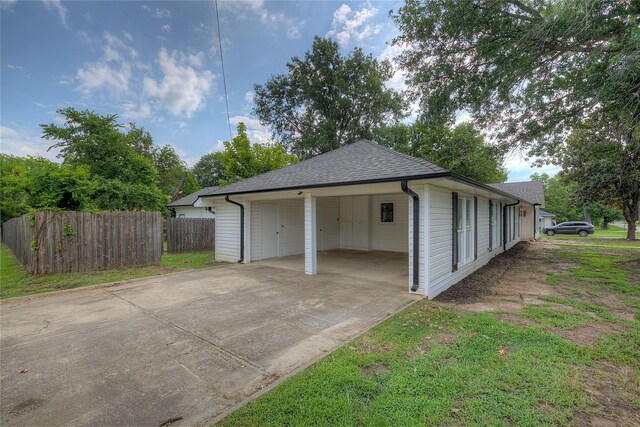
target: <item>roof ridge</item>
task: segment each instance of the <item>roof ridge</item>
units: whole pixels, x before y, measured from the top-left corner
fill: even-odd
[[[435,166],[442,169],[446,171],[451,171],[438,165],[428,160],[415,157],[395,150],[385,146],[379,144],[371,140],[360,140],[366,142],[400,157],[413,161],[417,163],[422,166],[430,166]],[[426,165],[424,163],[424,162],[429,163]]]

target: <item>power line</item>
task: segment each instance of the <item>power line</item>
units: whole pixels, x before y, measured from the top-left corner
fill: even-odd
[[[230,138],[230,140],[233,138],[230,120],[230,116],[228,100],[228,96],[226,79],[224,63],[222,46],[221,35],[219,14],[218,7],[218,0],[214,0],[215,6],[217,26],[219,46],[221,63],[223,80],[226,108]]]

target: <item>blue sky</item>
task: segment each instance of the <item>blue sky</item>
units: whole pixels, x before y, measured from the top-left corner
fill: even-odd
[[[54,159],[56,153],[46,151],[51,142],[40,139],[39,123],[61,123],[55,109],[70,106],[90,109],[102,114],[118,114],[121,122],[133,121],[149,130],[158,145],[170,144],[191,165],[202,155],[221,148],[221,141],[229,139],[214,3],[210,1],[78,1],[62,2],[57,0],[27,1],[1,0],[0,95],[1,148],[3,153],[22,155],[41,155]],[[219,1],[219,9],[232,129],[241,121],[246,122],[252,142],[268,142],[270,133],[251,115],[253,84],[265,82],[271,75],[286,72],[286,62],[293,56],[301,56],[310,48],[314,35],[328,36],[336,39],[345,53],[358,46],[377,57],[391,59],[398,53],[389,43],[397,31],[387,12],[400,6],[402,2]],[[526,180],[534,170],[516,152],[508,162],[511,181]],[[403,86],[403,76],[399,73],[387,84],[395,89]]]

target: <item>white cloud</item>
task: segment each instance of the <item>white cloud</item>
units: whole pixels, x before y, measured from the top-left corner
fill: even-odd
[[[41,156],[54,161],[59,151],[57,150],[46,151],[54,142],[43,139],[27,131],[19,130],[4,126],[0,126],[1,153],[25,157],[26,156]]]
[[[122,94],[130,92],[130,82],[132,75],[132,66],[129,61],[137,57],[138,55],[137,51],[124,43],[121,39],[105,31],[103,37],[106,43],[103,47],[103,55],[98,61],[86,64],[84,67],[77,69],[76,78],[79,82],[78,90],[83,94],[88,95],[95,91],[103,88],[108,90],[112,94]]]
[[[246,1],[224,1],[218,4],[222,9],[232,14],[236,20],[246,20],[249,14],[258,17],[261,23],[271,28],[282,28],[287,29],[285,33],[289,39],[296,39],[300,37],[300,30],[306,21],[295,19],[281,12],[271,12],[265,5],[264,0],[250,0]]]
[[[146,11],[152,12],[151,16],[155,18],[164,19],[162,18],[167,18],[171,17],[171,13],[169,10],[157,8],[153,9],[145,5],[144,4],[141,8]]]
[[[205,54],[201,51],[196,54],[189,54],[187,57],[188,62],[195,67],[200,68],[204,65],[205,58]]]
[[[161,48],[157,61],[163,73],[163,79],[158,82],[147,76],[143,82],[143,95],[156,100],[161,108],[165,109],[175,116],[180,117],[191,117],[193,113],[204,107],[207,96],[211,90],[214,78],[213,74],[207,70],[200,72],[191,67],[183,55],[176,51],[170,55],[165,48]]]
[[[126,39],[127,39],[131,42],[133,42],[133,38],[131,34],[129,32],[125,31],[123,31],[123,34]]]
[[[383,25],[377,24],[367,24],[369,20],[376,16],[379,11],[377,8],[373,7],[368,8],[364,7],[359,10],[354,12],[348,5],[343,4],[333,14],[332,28],[327,34],[328,37],[335,37],[338,42],[341,46],[345,46],[353,40],[359,42],[367,38],[380,33]]]
[[[151,116],[151,106],[145,102],[139,105],[133,102],[125,102],[122,106],[122,117],[126,119],[137,120],[143,119],[147,118]]]
[[[91,44],[95,43],[95,40],[89,36],[87,32],[83,31],[77,31],[76,35],[77,34],[81,42],[85,44]]]
[[[241,122],[245,124],[247,128],[247,135],[251,143],[268,144],[272,144],[271,133],[266,126],[260,124],[259,120],[251,118],[247,116],[242,116],[238,115],[230,118],[231,125],[235,128]]]
[[[15,70],[23,70],[23,67],[18,65],[8,64],[7,63],[7,68]]]
[[[252,91],[247,91],[244,96],[244,98],[245,102],[250,103],[252,104],[254,101],[255,93]]]
[[[62,25],[66,28],[68,28],[67,19],[67,7],[63,6],[60,0],[42,0],[44,5],[48,11],[53,11],[58,13]]]
[[[168,33],[172,31],[172,28],[170,24],[166,24],[161,27],[161,31]]]

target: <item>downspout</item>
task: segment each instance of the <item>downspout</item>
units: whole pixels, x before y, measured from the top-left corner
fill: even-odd
[[[231,203],[240,207],[240,259],[236,262],[241,263],[244,261],[244,240],[245,242],[244,235],[244,206],[240,203],[233,201],[229,199],[229,195],[225,195],[225,201]]]
[[[520,204],[520,200],[515,201],[517,202],[511,204],[507,204],[503,206],[503,252],[506,252],[507,238],[507,208],[513,206]]]
[[[534,203],[533,208],[533,212],[534,216],[533,221],[533,237],[534,241],[537,241],[536,236],[538,223],[538,219],[536,207],[542,205],[539,203]]]
[[[419,287],[419,224],[420,220],[419,211],[419,197],[415,192],[408,188],[408,184],[406,180],[401,181],[402,192],[413,198],[413,273],[411,291],[416,292]]]

